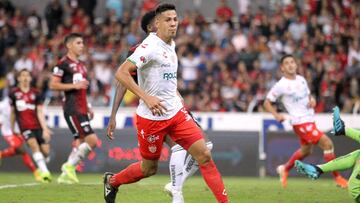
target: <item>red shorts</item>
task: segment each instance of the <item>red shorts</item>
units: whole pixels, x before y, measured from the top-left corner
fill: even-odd
[[[3,137],[10,147],[17,148],[19,148],[24,142],[24,140],[22,136],[14,135],[10,135],[12,136],[3,136]]]
[[[322,131],[318,130],[314,122],[308,122],[310,123],[305,123],[297,125],[293,125],[293,129],[297,136],[299,137],[301,146],[302,145],[309,144],[316,144],[318,143],[320,139],[324,134]]]
[[[140,152],[143,158],[150,160],[156,160],[160,158],[163,143],[166,135],[169,135],[171,139],[181,146],[187,150],[192,144],[201,139],[203,139],[203,134],[201,130],[194,121],[188,113],[185,108],[182,108],[175,116],[170,119],[166,120],[158,121],[151,120],[137,116],[137,122],[136,120],[137,129],[137,133],[139,145]]]

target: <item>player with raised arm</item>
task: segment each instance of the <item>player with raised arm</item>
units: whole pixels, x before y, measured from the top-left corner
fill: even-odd
[[[89,83],[87,79],[87,70],[83,62],[79,58],[84,50],[84,43],[82,35],[77,33],[71,33],[65,37],[64,44],[67,49],[67,53],[53,69],[53,74],[49,86],[53,90],[64,91],[65,99],[63,106],[64,116],[67,123],[74,137],[73,145],[73,149],[68,158],[67,162],[61,166],[62,173],[58,180],[59,183],[78,183],[79,181],[77,177],[75,168],[77,164],[89,154],[96,146],[98,138],[91,128],[89,114],[92,115],[92,112],[87,102],[86,93]]]
[[[292,127],[295,133],[298,137],[300,141],[300,149],[297,150],[286,163],[277,167],[277,171],[279,175],[282,186],[286,188],[287,182],[288,171],[294,166],[295,160],[301,160],[311,154],[313,145],[318,145],[323,151],[324,155],[323,157],[326,162],[335,159],[334,148],[332,140],[321,131],[317,129],[314,118],[314,108],[316,105],[316,101],[311,95],[305,78],[297,74],[297,64],[294,57],[291,55],[284,55],[280,61],[280,66],[283,76],[271,89],[268,93],[264,105],[265,109],[273,115],[277,121],[281,122],[285,120],[284,115],[280,114],[272,104],[272,102],[276,102],[277,99],[280,99],[288,113],[290,114]],[[337,185],[343,188],[347,188],[347,181],[336,171],[333,172],[334,179]]]
[[[198,170],[198,165],[196,161],[190,156],[186,157],[187,153],[181,146],[175,143],[166,135],[165,141],[171,149],[171,155],[169,165],[169,167],[171,182],[165,185],[164,190],[167,193],[172,197],[174,203],[179,203],[184,202],[182,194],[182,189],[184,182]],[[116,114],[124,95],[127,90],[121,83],[117,82],[116,90],[109,122],[107,128],[107,135],[110,139],[114,139],[113,132],[116,127]],[[154,24],[155,11],[150,11],[143,16],[141,20],[141,27],[146,34],[157,31]],[[137,44],[129,50],[128,57],[135,51],[139,44]],[[130,73],[137,84],[137,72],[135,71]],[[211,141],[207,141],[206,144],[210,151],[212,149],[213,145]],[[189,112],[193,119],[193,115]],[[193,121],[197,122],[196,120]]]
[[[43,110],[43,100],[40,95],[40,94],[36,89],[31,87],[31,79],[32,81],[31,73],[26,69],[18,71],[17,76],[18,86],[12,89],[9,95],[11,106],[11,114],[10,119],[12,132],[14,132],[15,124],[15,119],[16,119],[22,134],[25,138],[26,142],[31,149],[33,158],[40,172],[41,181],[45,183],[51,182],[52,178],[46,164],[46,157],[48,157],[50,152],[50,137],[52,133],[50,129],[47,127]]]
[[[4,96],[4,92],[0,92],[0,123],[1,133],[4,139],[8,143],[8,147],[0,150],[0,163],[2,158],[11,157],[18,155],[21,155],[23,161],[26,166],[33,172],[34,176],[37,181],[41,181],[41,179],[39,171],[36,167],[30,155],[26,151],[23,146],[24,140],[19,131],[16,127],[18,133],[14,133],[11,128],[11,121],[10,123],[11,111],[10,101],[8,96]]]
[[[130,184],[155,174],[157,170],[158,162],[165,136],[168,135],[177,143],[187,150],[195,159],[199,164],[200,170],[207,184],[215,196],[218,202],[228,202],[227,196],[221,176],[216,167],[211,157],[211,153],[207,147],[201,131],[184,107],[177,91],[177,68],[178,62],[173,39],[176,34],[178,24],[175,6],[171,4],[161,4],[156,10],[155,25],[157,29],[157,33],[151,33],[141,44],[135,51],[119,68],[116,74],[116,79],[120,81],[124,86],[135,94],[140,98],[140,103],[137,110],[137,128],[140,153],[142,157],[142,161],[132,164],[123,170],[116,174],[107,172],[104,176],[104,199],[108,202],[115,202],[116,195],[119,186],[126,184]],[[139,85],[136,84],[130,73],[136,70],[138,73],[138,79]]]
[[[340,170],[344,170],[348,169],[353,168],[351,175],[348,181],[349,184],[348,189],[349,193],[354,200],[358,203],[360,203],[360,150],[357,150],[345,155],[337,158],[329,162],[319,165],[307,164],[297,160],[295,163],[295,167],[297,168],[298,172],[302,173],[306,175],[310,178],[314,180],[320,178],[321,174],[335,171]],[[347,127],[346,128],[344,123],[340,117],[340,111],[338,107],[333,108],[333,132],[335,136],[346,136],[360,143],[360,131]]]

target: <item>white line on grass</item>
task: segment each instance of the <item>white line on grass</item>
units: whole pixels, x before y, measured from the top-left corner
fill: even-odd
[[[32,186],[39,185],[39,183],[26,183],[24,184],[14,184],[4,185],[0,185],[0,189],[14,188],[19,187],[27,187]]]

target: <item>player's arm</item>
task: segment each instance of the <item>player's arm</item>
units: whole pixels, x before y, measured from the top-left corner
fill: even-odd
[[[110,139],[114,139],[113,134],[113,132],[116,127],[116,114],[123,98],[127,89],[121,84],[122,83],[117,82],[116,87],[115,96],[113,100],[113,103],[110,118],[107,128],[107,135]]]
[[[161,104],[161,100],[158,98],[154,96],[149,95],[138,86],[132,77],[130,73],[136,70],[137,69],[136,65],[128,60],[126,60],[118,69],[115,75],[115,77],[119,82],[136,95],[145,102],[149,109],[152,111],[154,115],[162,115],[166,110],[166,108]]]
[[[63,83],[61,82],[61,78],[53,75],[50,80],[49,84],[49,88],[52,90],[65,91],[73,90],[86,89],[88,88],[89,82],[86,80],[80,81],[76,83]]]
[[[13,132],[15,132],[15,123],[16,117],[14,105],[13,107],[11,104],[10,122],[10,125],[12,133]]]
[[[46,123],[45,116],[43,110],[43,105],[41,104],[39,105],[37,105],[37,110],[36,114],[37,112],[37,117],[41,126],[41,127],[43,131],[43,135],[44,139],[48,142],[50,141],[50,137],[52,133],[52,132],[48,127]]]
[[[285,118],[282,114],[278,113],[276,108],[273,104],[282,94],[282,89],[278,82],[270,89],[270,90],[268,93],[264,102],[263,105],[266,111],[270,112],[274,117],[277,121],[281,122],[285,120]]]

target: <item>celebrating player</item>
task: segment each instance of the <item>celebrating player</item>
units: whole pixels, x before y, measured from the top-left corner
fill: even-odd
[[[295,166],[299,172],[304,174],[313,179],[318,179],[322,173],[333,172],[333,171],[342,170],[353,168],[352,174],[349,179],[349,185],[348,189],[349,193],[354,199],[358,203],[360,203],[360,150],[357,150],[345,155],[337,158],[331,161],[324,164],[318,165],[307,164],[297,160],[295,163]],[[333,131],[335,136],[340,136],[344,135],[360,143],[360,131],[350,128],[346,128],[344,123],[340,117],[340,112],[338,107],[333,108]]]
[[[116,194],[120,185],[133,183],[155,174],[157,170],[158,160],[160,156],[163,142],[167,134],[177,143],[187,150],[195,159],[199,163],[199,167],[206,182],[219,202],[228,202],[227,196],[223,182],[204,140],[202,132],[188,113],[184,108],[180,97],[177,92],[177,68],[178,62],[175,50],[175,44],[173,40],[176,34],[178,22],[175,6],[170,4],[162,4],[156,10],[155,25],[157,29],[157,33],[152,33],[148,36],[128,59],[119,68],[116,74],[116,78],[128,89],[140,98],[140,103],[137,110],[137,125],[139,145],[142,161],[133,164],[116,174],[109,173],[105,173],[104,180],[104,197],[107,202],[115,202]],[[139,87],[134,81],[130,73],[136,70],[138,71],[138,77]]]
[[[64,43],[67,49],[67,53],[53,69],[53,75],[49,85],[52,90],[57,90],[64,91],[65,95],[65,101],[63,105],[64,115],[66,121],[74,137],[73,149],[68,158],[67,162],[61,166],[62,173],[58,180],[59,183],[78,183],[79,181],[77,177],[75,169],[76,165],[90,153],[96,146],[98,138],[91,128],[88,115],[92,115],[92,112],[87,102],[86,93],[89,83],[87,80],[87,70],[84,64],[78,59],[84,50],[84,43],[82,35],[77,33],[72,33],[65,37]]]
[[[186,157],[187,152],[179,145],[175,143],[166,135],[165,141],[171,149],[171,155],[170,160],[169,167],[171,182],[165,185],[164,189],[172,198],[174,203],[179,203],[184,202],[182,194],[182,188],[184,183],[186,179],[194,174],[198,169],[198,165],[194,159],[190,156]],[[116,113],[124,95],[127,89],[117,81],[116,92],[115,97],[114,97],[112,109],[108,126],[107,127],[107,134],[110,139],[113,139],[113,132],[116,127]],[[148,33],[157,31],[154,24],[155,11],[150,11],[143,16],[141,20],[141,26],[144,32]],[[138,46],[138,44],[133,47],[129,50],[128,57],[132,54]],[[135,71],[131,74],[136,83],[137,81],[137,72]],[[211,141],[207,141],[206,146],[211,150],[213,145]]]
[[[284,115],[280,114],[272,105],[279,97],[291,117],[291,122],[294,131],[299,138],[301,146],[291,157],[286,164],[277,167],[277,171],[280,176],[280,180],[283,187],[286,187],[288,172],[294,165],[295,160],[301,160],[310,154],[311,154],[313,145],[317,145],[324,151],[324,161],[330,161],[335,159],[334,148],[332,141],[321,131],[317,129],[314,120],[314,108],[316,105],[316,101],[311,95],[306,80],[301,76],[297,74],[297,66],[295,59],[292,55],[284,55],[280,61],[280,66],[283,76],[270,90],[264,103],[265,109],[271,113],[277,121],[281,122],[285,120]],[[347,181],[335,170],[333,174],[336,184],[341,187],[346,188],[347,186]]]
[[[15,118],[19,125],[21,132],[32,151],[32,155],[35,162],[40,171],[41,181],[46,183],[51,181],[51,175],[47,167],[45,159],[49,156],[50,148],[49,141],[52,133],[46,124],[43,112],[43,107],[42,103],[43,101],[39,93],[36,89],[31,87],[31,81],[32,79],[31,74],[26,68],[18,72],[17,76],[18,86],[12,89],[9,95],[11,103],[11,114],[10,119],[12,132],[14,132],[15,124]]]

